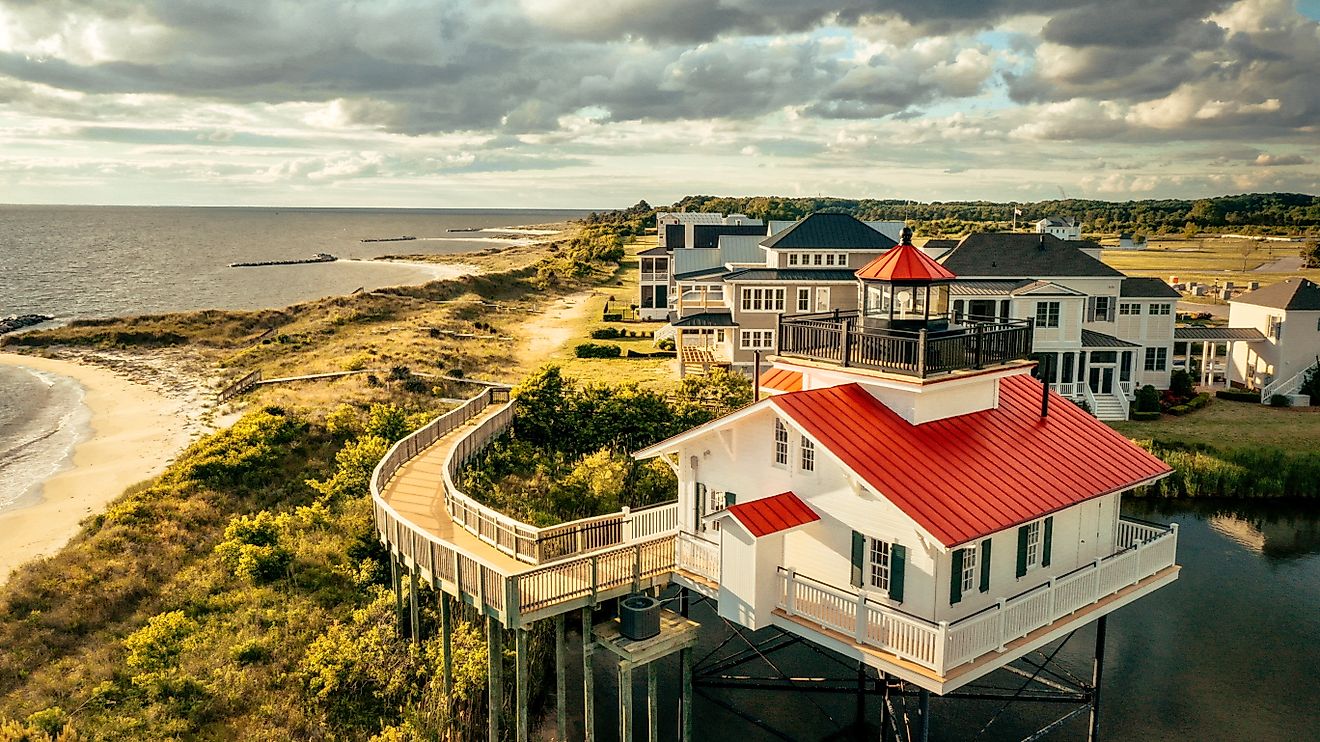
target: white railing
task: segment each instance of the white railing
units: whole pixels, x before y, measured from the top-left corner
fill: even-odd
[[[1305,380],[1306,375],[1319,365],[1319,360],[1317,364],[1313,364],[1291,377],[1281,380],[1274,380],[1261,387],[1261,403],[1268,405],[1271,397],[1277,394],[1294,394],[1300,389]]]
[[[1120,393],[1116,395],[1122,410],[1122,419],[1127,421],[1130,417],[1130,411],[1131,401],[1126,393],[1120,389]]]
[[[1081,382],[1063,382],[1055,385],[1055,389],[1058,394],[1068,397],[1075,397],[1081,394],[1080,390]]]
[[[1120,396],[1130,400],[1134,397],[1135,389],[1135,384],[1131,381],[1118,381],[1118,387],[1120,391]]]
[[[1092,415],[1094,416],[1098,414],[1096,399],[1088,383],[1082,383],[1081,386],[1084,398]]]
[[[689,533],[680,532],[675,541],[677,568],[719,584],[721,574],[719,545]]]
[[[644,271],[640,273],[640,282],[653,283],[667,283],[669,279],[669,273],[666,271],[660,271],[648,272]]]
[[[1165,527],[1121,519],[1114,553],[951,624],[932,622],[875,601],[862,592],[837,588],[780,567],[779,607],[790,616],[801,617],[852,638],[858,644],[872,646],[946,675],[950,670],[990,652],[1004,652],[1006,645],[1176,564],[1177,526]]]

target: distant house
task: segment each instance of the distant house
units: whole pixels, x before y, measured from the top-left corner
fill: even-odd
[[[1070,217],[1050,216],[1035,222],[1035,229],[1036,233],[1052,235],[1063,240],[1078,240],[1081,236],[1081,223]]]
[[[1253,328],[1265,337],[1261,341],[1235,344],[1230,350],[1229,380],[1263,390],[1264,401],[1274,394],[1295,394],[1303,382],[1306,371],[1320,362],[1320,286],[1306,278],[1294,277],[1230,299],[1229,328]]]
[[[640,267],[638,305],[638,317],[647,320],[663,320],[669,318],[674,290],[672,267],[674,251],[691,249],[712,250],[718,248],[719,241],[724,235],[763,236],[767,233],[764,221],[739,214],[724,214],[701,212],[662,212],[657,215],[657,247],[639,253]]]
[[[1118,248],[1125,250],[1144,250],[1147,246],[1147,241],[1145,235],[1130,233],[1120,233]]]

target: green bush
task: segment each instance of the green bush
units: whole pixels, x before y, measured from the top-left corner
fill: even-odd
[[[1174,395],[1180,399],[1187,399],[1192,397],[1196,394],[1193,382],[1190,374],[1184,370],[1176,370],[1172,372],[1170,380],[1170,390]]]
[[[674,340],[670,338],[666,338],[661,340],[657,343],[657,347],[662,350],[673,351],[676,349],[676,344]]]
[[[621,322],[623,319],[623,315],[620,313],[607,313],[602,315],[602,322]]]
[[[1143,412],[1158,412],[1160,409],[1160,395],[1153,385],[1145,385],[1136,392],[1135,406],[1136,411]]]
[[[1215,392],[1215,397],[1230,401],[1260,403],[1260,393],[1256,391],[1236,389],[1222,389]]]
[[[615,339],[620,338],[622,334],[619,329],[612,327],[594,328],[589,334],[592,339]]]
[[[1192,411],[1191,407],[1185,404],[1181,405],[1176,405],[1171,407],[1166,411],[1170,414],[1176,416],[1182,416],[1187,414]]]
[[[280,530],[275,515],[268,511],[262,511],[253,516],[240,516],[232,520],[225,531],[224,540],[216,548],[215,552],[227,570],[236,576],[258,584],[275,580],[285,576],[292,559],[292,553],[279,544]]]
[[[622,352],[621,346],[610,344],[582,343],[575,347],[575,356],[579,358],[618,358]]]
[[[1286,407],[1290,407],[1292,403],[1290,398],[1286,395],[1280,394],[1273,394],[1269,400],[1269,406],[1279,408]]]
[[[1150,421],[1159,420],[1161,417],[1161,413],[1157,411],[1150,412],[1142,411],[1131,411],[1129,419],[1133,421]]]

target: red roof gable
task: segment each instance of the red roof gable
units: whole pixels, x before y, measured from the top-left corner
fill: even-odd
[[[758,382],[760,387],[785,392],[801,391],[802,387],[802,373],[781,368],[774,367],[762,373]]]
[[[955,279],[956,275],[909,243],[904,243],[875,258],[856,272],[858,279],[870,280],[903,281],[934,281]]]
[[[728,507],[729,514],[736,518],[753,536],[758,538],[819,520],[819,516],[792,491],[744,503],[735,504]]]
[[[1052,394],[1048,417],[1040,418],[1041,384],[1023,374],[1000,380],[1000,407],[912,426],[855,383],[776,396],[769,401],[946,547],[952,547],[1037,518],[1097,496],[1123,490],[1172,469],[1062,397]]]

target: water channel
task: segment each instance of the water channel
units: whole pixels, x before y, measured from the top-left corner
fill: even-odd
[[[1102,740],[1320,740],[1320,506],[1302,502],[1127,502],[1123,511],[1132,517],[1179,524],[1178,562],[1184,566],[1179,581],[1110,615],[1103,693]],[[698,740],[745,741],[782,739],[816,741],[853,739],[854,695],[703,689],[694,708]],[[1073,706],[936,699],[932,700],[932,740],[1020,740],[1067,712]],[[829,654],[799,644],[742,666],[734,672],[757,676],[775,675],[854,678],[856,671]],[[598,652],[596,726],[600,741],[618,738],[612,664]],[[1088,627],[1071,637],[1054,658],[1059,669],[1089,679],[1095,629]],[[676,660],[669,659],[660,673],[661,739],[676,739]],[[731,636],[707,605],[698,605],[691,615],[703,624],[698,660]],[[580,675],[570,675],[571,739],[581,736]],[[1086,717],[1082,713],[1045,739],[1085,740]],[[644,672],[638,672],[636,688],[637,739],[645,740]],[[981,684],[1016,690],[1023,679],[997,672]],[[865,711],[872,726],[878,720],[879,704],[872,698]],[[747,645],[734,636],[719,653]],[[739,713],[761,720],[774,734],[740,717]],[[758,631],[752,641],[769,635]]]

